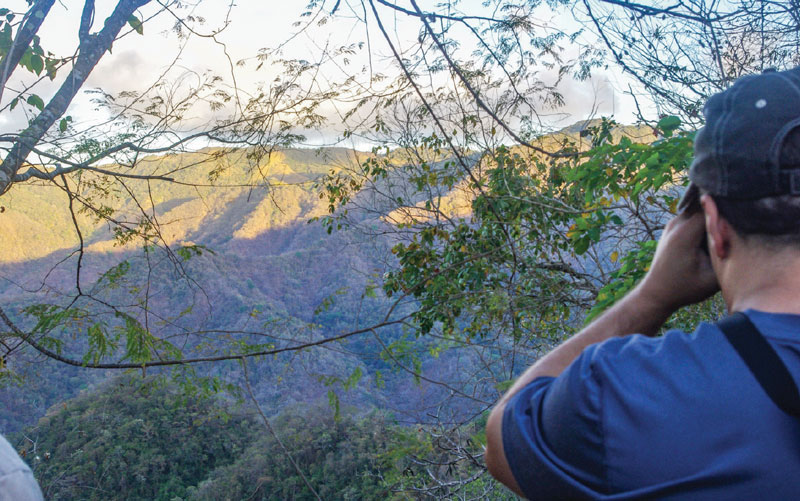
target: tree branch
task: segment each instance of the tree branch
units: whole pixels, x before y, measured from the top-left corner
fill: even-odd
[[[268,431],[280,446],[282,450],[293,466],[295,470],[300,476],[305,484],[318,500],[323,500],[311,484],[302,470],[295,460],[286,446],[274,430],[265,414],[263,412],[260,405],[257,400],[250,384],[247,366],[247,361],[243,356],[240,361],[243,368],[243,373],[247,391],[257,410],[264,424]]]
[[[0,320],[6,323],[15,335],[19,337],[36,350],[47,357],[72,366],[97,369],[140,369],[150,367],[159,367],[183,365],[187,365],[205,362],[217,362],[231,360],[240,360],[244,358],[268,356],[292,351],[296,351],[337,341],[368,332],[373,332],[377,329],[388,326],[403,323],[406,318],[381,322],[370,327],[356,330],[335,336],[293,346],[250,353],[175,360],[162,360],[138,364],[132,363],[89,363],[63,356],[46,348],[34,340],[32,335],[24,332],[5,314],[4,310],[0,306]]]
[[[23,56],[50,10],[56,0],[37,0],[26,15],[22,26],[17,33],[8,52],[0,62],[2,69],[0,73],[0,101],[2,98],[3,92],[9,79]],[[0,186],[0,194],[3,190]]]
[[[36,178],[44,180],[52,180],[60,176],[80,170],[85,170],[119,178],[124,178],[148,180],[158,180],[170,182],[174,182],[174,178],[165,176],[153,175],[142,175],[122,173],[85,165],[81,164],[75,164],[65,168],[56,163],[56,169],[52,171],[44,171],[31,167],[23,173],[17,174],[14,178],[13,182],[23,182],[32,178]]]
[[[76,63],[62,85],[44,109],[20,135],[18,140],[0,165],[0,195],[4,194],[11,185],[16,174],[29,154],[44,135],[63,114],[96,65],[112,44],[121,30],[135,10],[148,3],[151,0],[120,0],[112,14],[106,19],[104,27],[99,33],[81,41],[79,54]]]
[[[679,2],[671,6],[664,8],[659,8],[654,6],[650,6],[624,0],[598,0],[602,3],[618,6],[631,11],[636,12],[644,16],[656,16],[663,15],[692,21],[707,25],[727,19],[737,14],[735,11],[725,14],[717,15],[712,18],[696,14],[688,14],[675,10],[679,7],[684,6],[683,2]]]
[[[386,0],[375,0],[380,4],[407,15],[420,18],[428,18],[433,20],[437,19],[441,19],[459,22],[470,20],[479,20],[493,23],[506,25],[510,23],[507,20],[496,18],[481,16],[455,16],[442,14],[434,12],[429,12],[423,13],[418,10],[415,12],[391,3]]]
[[[95,4],[94,0],[86,0],[83,9],[79,29],[79,40],[81,44],[89,41],[90,34],[89,33],[94,20],[95,8]]]
[[[542,148],[538,147],[523,139],[515,132],[486,105],[459,67],[450,56],[443,45],[430,26],[426,16],[423,15],[415,0],[411,0],[411,4],[417,12],[426,30],[447,62],[449,67],[453,70],[472,96],[478,106],[482,109],[512,137],[516,141],[520,144],[537,152],[552,158],[574,157],[578,153],[570,152],[551,152]]]

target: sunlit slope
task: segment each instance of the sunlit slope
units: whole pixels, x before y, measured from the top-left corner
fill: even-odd
[[[453,219],[468,218],[472,212],[472,204],[477,194],[472,182],[461,167],[457,167],[461,172],[461,179],[453,185],[451,189],[438,193],[433,193],[430,199],[420,195],[416,200],[407,200],[405,205],[388,212],[384,220],[391,224],[412,224],[427,220],[436,212]],[[601,125],[600,118],[576,123],[551,134],[544,135],[531,141],[532,146],[548,152],[557,152],[568,146],[584,152],[592,146],[592,136],[582,132]],[[651,127],[617,125],[612,128],[611,133],[612,140],[616,142],[624,135],[635,142],[650,143],[658,138]],[[473,176],[478,179],[485,179],[486,171],[495,167],[491,158],[472,155],[463,158],[469,167]],[[518,145],[511,148],[513,152],[530,161],[529,166],[537,159],[547,161],[546,156],[522,145]],[[430,165],[432,170],[442,169],[446,162],[452,164],[452,159],[443,159]]]
[[[68,210],[68,198],[64,192],[55,187],[35,187],[23,186],[13,188],[0,200],[0,206],[3,210],[0,214],[0,262],[16,262],[44,256],[55,250],[71,246],[79,241],[73,228],[70,214]]]
[[[194,243],[217,246],[234,239],[252,239],[273,229],[283,228],[325,213],[327,206],[314,190],[314,181],[334,169],[353,170],[368,154],[344,148],[294,149],[275,151],[267,155],[245,149],[233,150],[208,148],[195,152],[146,157],[139,160],[135,173],[167,177],[177,182],[126,179],[122,185],[108,181],[93,173],[85,173],[81,186],[71,186],[81,197],[72,204],[87,250],[99,253],[115,252],[124,248],[114,238],[114,224],[99,219],[80,201],[85,201],[95,209],[112,208],[114,220],[134,226],[147,215],[156,225],[154,230],[160,239],[169,244]],[[78,248],[79,242],[65,189],[35,181],[15,186],[0,200],[0,264],[26,261],[52,255],[55,251]],[[436,200],[439,210],[451,217],[465,217],[469,215],[474,194],[465,178]],[[580,131],[597,122],[582,122],[536,140],[537,146],[555,152],[568,140],[580,148],[588,147],[591,138],[581,136]],[[619,126],[612,131],[615,139],[624,134],[643,143],[656,139],[649,127]],[[392,224],[427,217],[413,204],[388,213],[385,219]],[[105,191],[100,192],[89,187],[93,183],[99,184]],[[140,242],[133,240],[128,249]]]
[[[99,210],[107,207],[113,210],[112,219],[132,225],[142,220],[144,213],[155,222],[159,237],[170,245],[189,241],[208,245],[221,244],[232,238],[252,238],[268,230],[285,226],[321,213],[321,203],[313,189],[313,180],[335,168],[357,162],[361,153],[341,148],[329,148],[322,150],[286,150],[255,159],[249,150],[204,149],[199,152],[147,157],[139,161],[136,173],[168,177],[177,182],[124,180],[124,187],[118,183],[106,183],[100,175],[86,173],[80,186],[69,186],[80,195],[73,203],[75,216],[88,251],[105,252],[120,250],[121,246],[114,238],[114,224],[95,217],[87,205]],[[32,182],[15,186],[2,198],[0,218],[0,263],[20,262],[45,257],[58,250],[78,248],[79,239],[69,208],[69,199],[65,190],[49,184]],[[107,191],[101,192],[89,187],[95,182]]]

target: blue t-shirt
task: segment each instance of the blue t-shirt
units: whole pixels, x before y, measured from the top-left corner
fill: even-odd
[[[703,323],[691,334],[673,330],[658,339],[636,335],[613,339],[588,347],[558,378],[544,377],[534,381],[509,401],[503,419],[503,444],[506,457],[520,489],[531,499],[689,499],[693,500],[800,499],[800,421],[782,412],[770,399],[716,325]],[[796,381],[800,381],[800,315],[766,313],[750,310],[744,312],[774,347]]]

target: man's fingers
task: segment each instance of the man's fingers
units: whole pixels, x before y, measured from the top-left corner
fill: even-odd
[[[695,240],[699,240],[705,232],[705,220],[702,212],[697,212],[689,216],[682,214],[675,217],[668,223],[665,229],[668,233],[675,232],[681,240],[694,243]]]
[[[702,210],[692,215],[686,223],[688,227],[689,236],[697,239],[704,236],[706,230],[705,225],[705,219]]]

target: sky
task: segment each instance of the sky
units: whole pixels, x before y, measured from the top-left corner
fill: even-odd
[[[323,48],[369,40],[370,47],[352,56],[351,69],[373,64],[377,70],[396,71],[389,63],[390,51],[371,23],[368,33],[359,18],[364,14],[351,9],[347,1],[342,2],[336,17],[327,25],[296,35],[298,28],[294,23],[308,21],[302,16],[308,0],[285,0],[281,2],[254,0],[205,0],[198,2],[187,1],[175,14],[205,19],[193,24],[199,34],[206,35],[221,27],[226,26],[214,39],[202,36],[179,37],[174,30],[175,18],[165,13],[146,21],[143,36],[130,30],[114,44],[111,54],[106,54],[92,73],[83,91],[99,88],[110,94],[133,90],[143,91],[165,76],[178,93],[197,83],[203,74],[219,74],[232,90],[234,78],[243,96],[254,93],[259,82],[267,85],[278,75],[269,64],[257,71],[255,58],[259,49],[284,45],[283,56],[314,60]],[[628,83],[617,71],[599,69],[588,82],[565,78],[559,87],[566,100],[565,106],[557,110],[545,110],[552,127],[566,126],[594,115],[614,115],[621,123],[631,123],[634,119],[632,100],[624,95]],[[70,54],[77,48],[77,29],[83,2],[76,0],[61,0],[55,4],[40,31],[43,47],[60,55]],[[84,91],[74,101],[69,111],[77,127],[88,127],[103,120],[108,115],[91,102],[95,95]],[[411,51],[416,46],[417,25],[409,22],[405,16],[393,17],[384,9],[384,19],[399,46]],[[331,144],[341,137],[341,123],[333,106],[323,106],[322,113],[331,117],[331,123],[317,131],[307,132],[308,144]],[[21,129],[29,118],[22,106],[13,111],[0,113],[0,129],[5,132]],[[567,12],[556,16],[544,8],[538,17],[576,30],[579,26]],[[216,114],[207,108],[192,110],[186,121],[187,129],[206,122]],[[98,30],[116,2],[111,0],[98,0],[93,32]],[[45,100],[54,93],[61,81],[58,77],[55,82],[41,81],[36,90]],[[30,81],[30,77],[18,71],[10,83],[10,88],[19,88]],[[331,82],[341,81],[349,69],[329,67]],[[464,0],[461,10],[481,9],[479,0]],[[140,13],[145,19],[157,9],[147,5]],[[555,74],[545,71],[539,75],[545,81],[555,81]],[[25,1],[11,1],[21,12],[25,7]],[[436,3],[419,1],[423,9]],[[240,59],[249,62],[243,66],[234,65]],[[398,0],[398,4],[410,7],[404,0]]]

